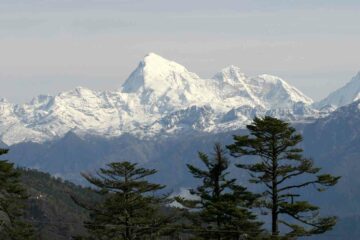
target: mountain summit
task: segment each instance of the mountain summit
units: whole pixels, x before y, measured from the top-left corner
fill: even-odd
[[[185,67],[175,62],[166,59],[154,53],[150,53],[144,57],[144,58],[139,64],[137,68],[133,71],[129,77],[125,82],[122,87],[122,92],[130,93],[149,90],[156,91],[160,95],[164,94],[165,91],[171,88],[177,87],[181,87],[182,83],[187,80],[191,81],[194,79],[200,79],[197,75],[188,71]]]
[[[273,108],[288,107],[292,105],[297,102],[301,102],[308,105],[312,103],[312,99],[306,96],[297,89],[290,85],[280,78],[272,75],[264,74],[254,77],[249,77],[242,73],[238,67],[234,66],[230,66],[225,68],[215,75],[213,78],[221,81],[225,84],[228,84],[234,88],[236,93],[241,95],[249,99],[251,99],[255,102],[261,104],[265,104],[265,108]]]
[[[22,105],[17,105],[4,101],[0,101],[0,140],[10,144],[27,141],[40,142],[64,136],[67,132],[71,131],[81,136],[91,135],[114,136],[119,136],[125,133],[147,138],[194,132],[217,132],[226,131],[243,127],[255,116],[271,115],[290,120],[299,120],[316,116],[317,111],[310,107],[312,100],[278,77],[264,74],[254,77],[249,77],[243,73],[235,66],[230,66],[222,70],[210,79],[205,79],[189,71],[183,66],[153,53],[144,57],[119,90],[99,92],[80,87],[70,91],[60,93],[55,96],[42,95],[35,98],[30,102]]]
[[[136,96],[142,104],[146,105],[153,109],[154,111],[167,112],[187,106],[202,104],[202,105],[211,101],[214,96],[213,91],[207,91],[212,83],[200,78],[198,75],[189,71],[183,66],[175,62],[166,59],[153,53],[150,53],[143,59],[122,86],[121,92],[131,94]]]
[[[315,103],[314,106],[318,108],[322,108],[327,106],[331,106],[338,107],[344,106],[353,102],[360,99],[360,72],[358,72],[346,85],[337,90],[333,92],[327,97],[319,102]]]

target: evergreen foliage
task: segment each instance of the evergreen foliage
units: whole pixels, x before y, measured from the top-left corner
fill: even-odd
[[[199,157],[206,169],[201,169],[191,165],[187,165],[190,172],[194,177],[202,180],[202,184],[195,189],[189,190],[195,199],[191,200],[180,197],[177,197],[176,200],[185,207],[189,209],[187,216],[191,221],[195,239],[216,239],[220,240],[231,239],[257,239],[262,233],[261,227],[262,223],[256,221],[256,216],[249,210],[253,205],[257,197],[245,188],[237,184],[235,179],[229,179],[228,174],[229,160],[226,158],[224,150],[219,144],[215,144],[212,159],[204,153],[200,152]]]
[[[99,193],[104,195],[104,200],[95,204],[91,203],[87,203],[78,199],[74,198],[77,203],[90,211],[90,220],[85,222],[85,226],[89,231],[90,236],[89,239],[114,240],[159,239],[160,236],[170,234],[171,229],[167,226],[173,221],[172,217],[165,216],[160,210],[161,206],[168,202],[167,196],[155,196],[156,192],[164,188],[165,186],[148,182],[145,178],[156,173],[155,169],[147,169],[138,167],[136,163],[124,162],[116,162],[107,164],[107,168],[100,168],[96,175],[88,174],[83,174],[84,178],[99,189]]]
[[[25,188],[21,185],[20,172],[14,168],[13,163],[11,163],[6,160],[0,160],[0,239],[5,240],[29,240],[34,239],[34,232],[31,225],[23,221],[24,210],[26,206],[26,201],[28,197]],[[8,149],[0,149],[0,156],[8,153]]]
[[[322,191],[329,187],[334,186],[340,178],[327,174],[319,174],[320,168],[315,167],[313,161],[302,156],[303,150],[296,146],[302,141],[302,137],[289,123],[267,116],[263,118],[255,118],[252,124],[247,126],[250,135],[246,135],[234,136],[235,143],[231,145],[227,146],[233,156],[237,157],[252,156],[251,163],[243,163],[237,164],[237,167],[248,170],[251,176],[250,182],[263,185],[266,189],[262,194],[261,206],[270,211],[272,217],[271,221],[272,239],[293,239],[299,236],[307,236],[315,234],[320,234],[332,229],[336,222],[336,217],[332,216],[328,217],[321,217],[319,214],[319,207],[311,204],[307,201],[298,199],[301,195],[300,190],[305,187],[313,185],[318,191]],[[281,236],[279,228],[280,223],[291,229]],[[281,215],[287,216],[280,220]]]

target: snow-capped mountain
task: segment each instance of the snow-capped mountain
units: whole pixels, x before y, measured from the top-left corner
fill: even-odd
[[[244,98],[243,101],[250,100],[253,105],[262,105],[266,108],[286,108],[291,107],[294,103],[299,102],[309,105],[312,103],[312,99],[306,96],[294,87],[291,86],[279,77],[265,74],[252,78],[247,76],[236,66],[230,66],[218,73],[212,78],[218,80],[223,84],[225,97],[229,97],[228,93]]]
[[[5,100],[0,100],[0,139],[8,144],[12,144],[25,141],[34,141],[39,142],[63,136],[70,130],[80,135],[88,135],[119,136],[125,133],[129,133],[141,137],[153,137],[190,131],[211,132],[220,132],[239,128],[250,122],[253,117],[267,114],[291,120],[299,120],[319,115],[318,111],[311,108],[312,100],[280,78],[269,75],[261,75],[254,77],[245,76],[238,67],[232,66],[225,68],[210,79],[204,79],[189,71],[182,65],[165,59],[151,52],[140,63],[125,82],[118,90],[101,92],[79,87],[71,91],[61,93],[55,96],[38,96],[28,103],[20,105],[11,104]]]
[[[331,107],[335,109],[335,108],[339,107],[344,106],[353,102],[360,99],[360,72],[358,72],[358,74],[351,79],[346,85],[339,89],[331,93],[329,96],[322,100],[314,104],[315,107],[319,109],[327,107],[327,108]]]

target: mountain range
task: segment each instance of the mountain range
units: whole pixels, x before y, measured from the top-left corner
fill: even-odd
[[[357,143],[349,143],[349,139],[357,139],[358,133],[356,124],[360,121],[357,101],[356,86],[360,86],[360,73],[356,76],[344,87],[336,91],[320,102],[315,103],[308,97],[278,77],[263,74],[255,77],[246,76],[238,67],[232,66],[225,68],[209,79],[203,79],[187,70],[184,66],[150,52],[140,63],[118,90],[99,92],[83,88],[79,88],[53,96],[38,96],[29,103],[20,105],[12,104],[3,99],[0,103],[0,146],[11,148],[10,158],[19,165],[42,170],[81,183],[80,171],[92,171],[107,162],[123,160],[135,161],[165,171],[159,176],[160,180],[167,179],[171,186],[177,188],[191,184],[187,181],[185,163],[197,160],[197,150],[209,151],[213,142],[231,143],[231,135],[244,131],[244,127],[256,116],[270,115],[290,121],[300,130],[304,131],[306,151],[311,155],[322,158],[321,154],[334,151],[333,156]],[[340,122],[331,128],[326,126],[334,122]]]
[[[4,99],[0,100],[0,140],[9,145],[27,141],[42,142],[63,137],[69,130],[80,136],[95,135],[113,137],[129,134],[142,138],[148,138],[161,137],[192,132],[205,132],[212,133],[229,131],[243,127],[252,120],[254,116],[270,115],[292,121],[308,121],[325,115],[329,112],[328,108],[316,108],[312,106],[313,100],[280,78],[275,76],[264,74],[254,77],[250,77],[241,72],[240,68],[232,66],[223,69],[210,79],[204,79],[189,71],[183,66],[150,52],[139,64],[122,86],[113,91],[94,91],[81,87],[54,96],[42,95],[35,97],[31,102],[23,104],[13,104]]]

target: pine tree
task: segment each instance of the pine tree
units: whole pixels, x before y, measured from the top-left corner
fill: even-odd
[[[237,157],[252,156],[246,160],[252,163],[243,163],[237,164],[237,167],[247,170],[251,176],[250,183],[261,184],[265,187],[265,191],[262,193],[263,197],[262,206],[270,211],[272,217],[271,221],[272,239],[292,239],[298,236],[307,236],[315,234],[320,234],[332,229],[336,222],[336,217],[321,217],[319,214],[319,207],[315,206],[304,200],[300,200],[301,194],[300,189],[311,185],[316,186],[317,190],[322,191],[328,187],[333,186],[337,183],[339,177],[335,177],[329,174],[319,174],[320,168],[314,167],[313,161],[302,156],[303,150],[296,146],[302,141],[302,137],[289,123],[267,116],[263,118],[255,118],[252,124],[247,126],[250,135],[234,136],[235,143],[231,145],[227,146],[233,156]],[[283,224],[290,229],[281,236],[279,229],[279,224]],[[280,216],[285,218],[279,219]]]
[[[25,189],[22,185],[20,181],[20,172],[14,168],[14,164],[9,162],[6,160],[0,160],[0,239],[5,240],[27,240],[34,239],[34,232],[31,225],[23,221],[22,217],[23,217],[25,207],[25,203],[28,197]],[[8,149],[0,149],[0,156],[8,153]]]
[[[245,188],[237,184],[235,179],[228,179],[228,174],[229,160],[226,158],[224,150],[219,143],[214,145],[214,156],[210,158],[205,154],[199,151],[199,157],[206,169],[201,169],[191,165],[187,165],[190,172],[194,177],[202,180],[202,184],[195,189],[191,189],[190,193],[197,199],[191,200],[180,197],[175,198],[177,201],[190,210],[187,216],[192,222],[192,228],[197,238],[195,239],[216,239],[220,240],[231,239],[256,239],[262,232],[261,227],[262,223],[256,221],[256,217],[250,210],[257,197]]]
[[[172,217],[164,216],[159,209],[167,202],[167,196],[155,196],[156,191],[162,190],[165,186],[147,182],[145,178],[156,173],[156,170],[151,170],[137,167],[137,163],[123,162],[115,162],[107,165],[107,168],[101,168],[95,176],[90,174],[82,174],[86,180],[97,187],[102,195],[104,195],[104,200],[94,206],[73,197],[76,202],[86,209],[90,210],[90,220],[85,223],[85,227],[88,229],[91,236],[90,239],[113,240],[158,239],[163,235],[169,234],[168,224],[172,222]]]

